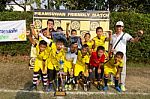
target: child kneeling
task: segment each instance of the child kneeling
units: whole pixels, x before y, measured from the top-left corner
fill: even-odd
[[[84,86],[87,80],[88,74],[88,69],[89,59],[88,48],[87,50],[88,45],[83,45],[81,51],[79,49],[77,55],[77,60],[76,64],[74,68],[75,83],[75,90],[78,90],[78,86],[79,82],[80,74],[84,76]]]
[[[119,52],[116,53],[114,57],[107,61],[104,65],[104,86],[103,90],[106,91],[108,90],[108,85],[107,85],[109,74],[113,74],[115,78],[115,89],[119,92],[121,92],[121,90],[118,84],[119,78],[120,78],[120,74],[122,70],[123,64],[123,53],[119,51]]]

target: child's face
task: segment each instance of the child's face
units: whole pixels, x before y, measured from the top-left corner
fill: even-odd
[[[40,52],[43,52],[46,48],[48,46],[41,44],[39,46]]]
[[[86,55],[88,50],[86,49],[88,48],[82,48],[81,52],[83,57],[84,56]]]
[[[58,42],[60,41],[56,42],[56,46],[57,50],[61,50],[62,49],[64,45],[63,42]]]
[[[119,55],[115,55],[114,60],[115,58],[115,62],[118,62],[123,58]]]
[[[90,35],[86,34],[84,38],[85,38],[85,41],[89,41],[90,39]]]
[[[77,32],[76,31],[72,31],[71,34],[72,36],[76,36],[77,34]]]
[[[76,44],[72,44],[70,48],[70,50],[72,53],[76,52],[77,48],[77,45]]]
[[[104,51],[103,50],[99,50],[97,51],[98,57],[101,57],[104,53]]]
[[[103,30],[102,29],[98,29],[96,33],[99,38],[103,33]]]

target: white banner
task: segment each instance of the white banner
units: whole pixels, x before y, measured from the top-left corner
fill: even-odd
[[[0,21],[0,42],[11,41],[26,41],[26,21],[24,20],[19,20],[17,21]]]

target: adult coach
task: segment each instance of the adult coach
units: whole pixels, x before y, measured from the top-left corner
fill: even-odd
[[[116,52],[120,51],[124,53],[124,57],[123,60],[124,64],[121,74],[121,82],[120,80],[121,84],[121,89],[122,91],[126,91],[125,85],[126,73],[126,49],[127,43],[128,41],[133,42],[138,42],[140,38],[143,34],[143,31],[141,30],[138,31],[138,33],[137,37],[133,38],[130,34],[123,32],[124,27],[124,23],[122,21],[118,21],[116,24],[115,29],[115,34],[112,35],[112,38],[110,42],[109,52],[113,52],[113,54],[116,54]]]
[[[54,20],[52,19],[48,19],[47,22],[47,27],[43,29],[42,28],[40,32],[44,31],[45,33],[44,32],[44,36],[49,37],[47,38],[51,38],[52,34],[51,36],[51,32],[56,32],[54,29]],[[35,38],[39,39],[39,37],[36,33],[34,29],[34,25],[32,24],[30,24],[31,31]],[[47,31],[45,31],[45,30],[46,30]]]

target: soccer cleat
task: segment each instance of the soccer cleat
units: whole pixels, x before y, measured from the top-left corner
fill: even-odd
[[[121,85],[120,87],[122,91],[126,91],[126,89],[124,85]]]
[[[43,89],[44,92],[47,92],[47,86],[44,85],[42,89]]]
[[[78,90],[78,84],[75,84],[75,89],[73,90]]]
[[[84,91],[87,91],[87,84],[84,84]]]
[[[68,84],[65,84],[65,89],[67,92],[68,88]]]
[[[32,85],[29,90],[30,91],[37,90],[37,86],[36,85]]]
[[[103,89],[101,84],[98,83],[97,88],[98,90],[102,90]]]
[[[122,92],[122,91],[119,86],[114,88],[117,90],[115,91],[121,92]]]
[[[103,91],[107,91],[108,90],[108,86],[104,86],[103,89]]]
[[[68,89],[69,91],[72,90],[72,87],[70,83],[68,86]]]
[[[50,83],[47,90],[48,92],[53,91],[53,85],[54,84]]]
[[[89,91],[91,87],[91,82],[89,81],[87,81],[87,87]]]

